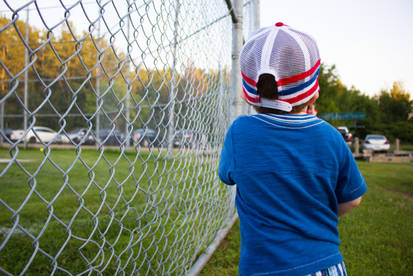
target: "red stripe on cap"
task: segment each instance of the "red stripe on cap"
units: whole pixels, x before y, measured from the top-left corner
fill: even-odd
[[[277,22],[276,24],[275,22],[275,26],[279,27],[286,26],[288,27],[289,26],[281,22]]]
[[[249,101],[254,103],[258,103],[260,102],[260,98],[259,97],[257,98],[250,97],[246,91],[244,87],[243,86],[243,91],[245,98]]]
[[[287,99],[282,99],[282,100],[291,104],[295,103],[309,96],[315,92],[318,88],[319,87],[318,80],[317,80],[313,87],[309,90],[308,91],[293,98]]]
[[[242,76],[246,81],[246,82],[255,87],[256,87],[256,82],[252,79],[243,74],[242,70],[241,72]]]
[[[280,85],[284,85],[298,81],[313,74],[316,71],[320,64],[320,58],[316,63],[311,69],[307,71],[297,75],[284,78],[277,81],[277,85],[282,86]]]

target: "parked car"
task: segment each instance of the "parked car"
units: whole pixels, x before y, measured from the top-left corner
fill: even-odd
[[[176,147],[192,147],[195,138],[194,135],[195,135],[194,131],[190,130],[179,130],[174,133],[173,142],[173,146]]]
[[[388,139],[383,135],[373,134],[368,134],[365,138],[362,145],[363,149],[369,149],[375,151],[386,151],[386,152],[390,150],[390,143]]]
[[[56,143],[67,143],[70,141],[69,140],[66,136],[59,134],[55,131],[47,127],[37,126],[33,126],[35,127],[30,128],[27,133],[28,134],[24,135],[24,130],[14,130],[10,135],[10,139],[13,141],[17,141],[19,140],[23,142],[25,141],[30,143],[34,143],[38,142],[43,143],[47,143],[52,141]]]
[[[3,138],[5,141],[6,137],[8,139],[10,139],[10,136],[13,130],[9,128],[3,128],[5,129],[0,129],[0,134]]]
[[[144,147],[153,146],[160,146],[161,142],[160,141],[157,133],[155,130],[146,128],[142,128],[140,129],[136,129],[132,134],[131,141],[132,139],[131,144],[135,145],[139,145]]]
[[[345,126],[339,126],[335,128],[340,132],[340,133],[347,144],[351,147],[352,143],[352,135],[349,131],[349,129]]]
[[[99,132],[98,136],[100,143],[104,144],[105,145],[120,145],[125,142],[125,137],[123,133],[116,129],[101,129]]]
[[[193,147],[205,148],[207,143],[207,137],[206,135],[201,133],[197,133],[196,131],[184,129],[185,130],[179,130],[175,132],[173,140],[173,146],[176,147],[182,147],[195,148]]]
[[[71,141],[76,144],[78,144],[81,142],[86,145],[91,145],[95,144],[96,141],[94,136],[92,130],[87,131],[89,130],[86,128],[77,128],[68,133],[68,136]]]

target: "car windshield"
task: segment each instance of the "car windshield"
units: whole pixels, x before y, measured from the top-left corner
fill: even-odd
[[[42,128],[41,127],[37,128],[32,129],[36,132],[43,132],[54,133],[54,131],[50,129],[46,128]]]
[[[347,128],[345,127],[337,127],[337,129],[341,132],[346,132],[344,133],[349,132]]]
[[[136,135],[137,134],[141,134],[145,133],[146,134],[151,135],[155,133],[155,131],[151,129],[139,129],[135,130]]]
[[[75,134],[79,133],[81,129],[79,128],[77,128],[68,133],[71,134]]]
[[[366,140],[386,140],[386,137],[382,135],[368,135],[366,138]]]
[[[193,131],[189,130],[180,130],[176,132],[177,134],[184,135],[192,135],[193,133]]]
[[[104,130],[100,130],[99,133],[101,135],[108,135],[111,131],[111,129],[102,129]]]

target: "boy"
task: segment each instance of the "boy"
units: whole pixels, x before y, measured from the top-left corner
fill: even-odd
[[[236,119],[228,130],[222,151],[218,174],[221,180],[228,185],[236,185],[236,205],[240,220],[241,238],[241,254],[239,268],[239,275],[346,275],[343,259],[339,251],[338,217],[358,205],[367,188],[349,149],[339,133],[329,124],[311,114],[307,114],[308,105],[313,105],[318,97],[318,77],[320,61],[317,45],[311,37],[280,22],[273,26],[262,28],[252,35],[241,50],[240,61],[243,85],[243,98],[256,109],[258,114],[251,116],[242,116]]]

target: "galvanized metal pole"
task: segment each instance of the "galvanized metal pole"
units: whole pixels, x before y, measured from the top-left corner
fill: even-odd
[[[249,15],[249,20],[250,20],[248,37],[250,37],[252,33],[259,29],[260,27],[260,1],[258,0],[251,0],[250,2]],[[248,106],[246,113],[250,114],[254,114],[256,113],[254,109],[249,105]]]
[[[254,32],[260,28],[260,0],[251,0],[250,19],[251,21],[249,35]]]
[[[243,43],[243,26],[242,22],[243,6],[243,0],[235,0],[231,3],[233,4],[232,8],[235,14],[235,19],[232,24],[232,61],[231,84],[231,121],[235,120],[242,113],[241,84],[241,78],[240,69],[239,56]]]
[[[222,67],[220,62],[218,65],[218,104],[219,110],[220,112],[224,112],[224,107],[223,103],[224,103],[223,99],[224,95],[224,89],[223,80]]]
[[[173,141],[175,130],[175,122],[174,115],[175,111],[176,85],[176,79],[175,81],[176,76],[177,50],[178,38],[179,18],[180,4],[179,0],[177,0],[176,3],[177,5],[175,14],[174,31],[173,54],[173,60],[171,76],[171,84],[169,94],[169,99],[168,130],[167,153],[168,155],[172,154],[173,145]]]
[[[4,135],[6,134],[4,128],[4,102],[1,102],[0,105],[0,130]],[[4,141],[4,139],[2,135],[0,135],[0,145],[2,145]]]
[[[97,95],[96,102],[96,112],[95,131],[97,144],[101,143],[100,142],[99,136],[100,128],[100,110],[99,106],[100,100],[100,70],[99,55],[101,43],[101,21],[99,17],[97,32],[98,32],[97,37],[97,41],[98,51],[97,58],[96,77],[96,91]]]
[[[26,109],[28,110],[29,109],[28,102],[28,72],[29,54],[27,46],[25,49],[25,55],[24,60],[26,69],[24,73],[24,107],[26,108],[23,110],[24,124],[24,131],[26,132],[28,124],[28,119],[27,117],[28,113]],[[28,46],[29,44],[29,9],[27,6],[26,13],[27,11],[25,30],[25,40]],[[27,141],[28,140],[24,139],[24,149],[28,148],[27,147]]]
[[[126,88],[126,114],[125,133],[125,137],[126,141],[125,146],[128,147],[130,146],[130,136],[128,128],[129,128],[130,122],[130,96],[131,92],[130,75],[130,65],[131,61],[130,44],[130,15],[129,11],[130,5],[129,0],[126,1],[128,7],[127,24],[127,51],[126,72],[126,79],[127,83]]]

